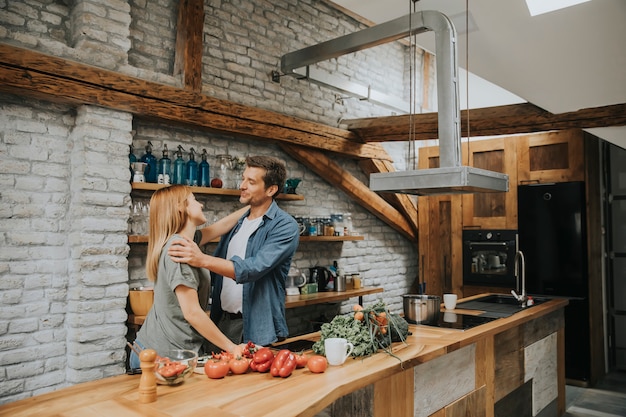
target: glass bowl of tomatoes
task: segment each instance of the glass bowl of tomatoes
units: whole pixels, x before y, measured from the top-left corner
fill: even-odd
[[[178,349],[167,352],[165,356],[159,356],[155,362],[155,372],[157,383],[164,385],[176,385],[181,383],[193,373],[197,365],[198,359],[198,354],[191,350]]]

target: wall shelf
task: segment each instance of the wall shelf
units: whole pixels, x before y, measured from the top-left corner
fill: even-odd
[[[191,191],[195,194],[201,194],[223,196],[239,197],[241,193],[238,189],[229,189],[205,187],[191,186]],[[163,184],[132,182],[131,185],[133,191],[153,191],[170,186]],[[304,200],[304,196],[296,194],[279,194],[276,198],[277,200],[298,201]]]
[[[357,241],[364,240],[364,236],[300,236],[300,242],[334,242],[353,241]],[[148,243],[148,235],[128,235],[128,243],[134,244],[137,243]],[[210,243],[216,243],[220,240],[214,240]]]
[[[332,242],[355,241],[364,240],[364,236],[300,236],[300,242]],[[192,186],[191,189],[194,194],[214,195],[232,197],[239,197],[241,193],[240,190],[205,187],[200,187]],[[131,182],[133,192],[140,192],[144,191],[150,193],[162,188],[170,186],[168,185],[151,183]],[[128,243],[132,244],[141,243],[148,243],[148,235],[128,235]],[[279,194],[276,199],[280,200],[295,201],[300,201],[304,200],[304,196],[296,194]],[[211,243],[217,243],[219,239],[211,241]]]
[[[332,291],[328,291],[302,295],[285,296],[285,309],[293,308],[324,303],[331,303],[340,302],[355,297],[359,297],[359,303],[363,304],[362,297],[369,294],[381,293],[385,290],[381,287],[364,287],[357,289],[349,289],[342,292]],[[145,320],[145,316],[138,316],[133,314],[129,314],[128,319],[128,323],[137,326],[141,326]]]
[[[351,241],[355,241],[364,240],[364,236],[300,236],[300,242],[330,242]]]
[[[355,297],[359,297],[359,304],[363,304],[362,297],[365,295],[379,293],[381,293],[385,290],[381,287],[364,287],[357,289],[348,289],[345,291],[340,292],[334,291],[327,291],[301,295],[292,295],[286,296],[285,308],[292,308],[324,303],[329,303],[340,302]]]

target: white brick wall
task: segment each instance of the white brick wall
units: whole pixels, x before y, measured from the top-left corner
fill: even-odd
[[[412,243],[271,144],[147,122],[126,113],[89,106],[75,108],[8,95],[0,96],[0,404],[70,385],[124,372],[127,294],[129,285],[145,282],[144,264],[146,245],[126,245],[130,200],[128,145],[134,143],[138,157],[149,139],[155,145],[154,154],[160,158],[164,142],[172,152],[180,143],[188,150],[192,146],[199,152],[206,147],[213,170],[216,155],[273,154],[286,160],[290,176],[304,179],[298,190],[306,200],[279,204],[295,216],[313,216],[352,212],[355,230],[366,237],[363,241],[338,243],[302,243],[293,261],[301,270],[316,265],[328,266],[337,259],[347,272],[360,272],[366,285],[384,286],[383,298],[394,311],[402,310],[401,298],[417,275],[416,241]],[[269,72],[277,68],[281,54],[361,29],[359,25],[323,3],[309,0],[268,2],[257,0],[246,2],[228,0],[206,3],[203,88],[205,94],[336,126],[340,119],[391,114],[366,102],[346,99],[342,105],[333,103],[336,92],[285,76],[279,84],[271,82]],[[83,62],[165,84],[180,85],[180,76],[172,76],[175,32],[175,0],[75,1],[69,8],[62,2],[0,0],[0,41]],[[402,58],[403,48],[396,43],[323,64],[356,82],[388,82],[387,92],[404,95]],[[322,315],[327,319],[348,310],[355,299],[341,304],[313,306],[289,311],[288,322],[292,332],[307,331]],[[240,205],[235,198],[203,198],[210,219],[226,214]],[[340,159],[338,163],[358,178],[368,183],[355,161]],[[240,15],[243,6],[248,12],[242,20],[231,18]],[[366,305],[380,296],[365,296]],[[159,17],[155,20],[145,16],[146,10]]]

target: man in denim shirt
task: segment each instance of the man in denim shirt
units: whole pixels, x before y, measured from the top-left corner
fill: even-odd
[[[211,318],[235,344],[250,340],[259,345],[267,345],[287,337],[288,331],[285,315],[285,283],[292,259],[298,245],[299,228],[293,217],[278,207],[274,199],[282,189],[286,179],[286,169],[284,163],[276,158],[264,156],[246,157],[247,166],[242,177],[240,202],[249,205],[250,209],[230,232],[222,238],[213,256],[203,254],[197,244],[203,245],[207,243],[201,230],[197,232],[193,242],[187,240],[174,242],[168,252],[173,260],[208,269],[212,272],[213,283]]]

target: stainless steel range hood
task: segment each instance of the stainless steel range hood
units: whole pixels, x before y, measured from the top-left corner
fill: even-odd
[[[345,36],[284,55],[281,60],[281,69],[285,74],[300,76],[294,69],[305,67],[315,63],[426,31],[435,32],[436,51],[439,147],[440,151],[440,168],[370,174],[370,188],[374,191],[384,191],[420,195],[452,194],[482,192],[499,192],[508,191],[508,176],[504,174],[461,165],[460,110],[458,88],[458,74],[456,36],[456,30],[448,17],[437,11],[421,11]]]
[[[508,176],[504,174],[467,166],[457,166],[455,167],[446,167],[372,174],[370,176],[370,188],[374,191],[385,191],[425,196],[445,194],[462,194],[482,192],[508,192]]]

